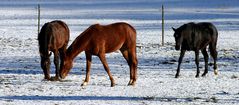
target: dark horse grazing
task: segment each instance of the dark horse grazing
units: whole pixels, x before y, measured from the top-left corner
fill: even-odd
[[[59,80],[59,68],[60,70],[59,63],[59,55],[61,59],[61,63],[63,62],[62,58],[66,50],[67,45],[69,40],[69,29],[67,25],[64,22],[56,20],[56,21],[49,22],[44,24],[38,36],[39,45],[39,49],[41,60],[41,67],[43,70],[45,78],[44,76],[44,78],[48,80]],[[56,69],[56,74],[55,78],[50,79],[50,59],[51,53],[48,52],[53,52],[54,54],[54,62]]]
[[[180,27],[176,29],[173,28],[174,32],[175,31],[174,35],[176,43],[175,49],[179,51],[181,47],[181,51],[176,75],[175,77],[177,78],[179,76],[180,68],[181,63],[185,53],[185,51],[195,51],[195,61],[197,68],[197,72],[196,77],[199,77],[199,72],[200,74],[199,67],[199,51],[200,49],[204,57],[205,63],[205,70],[202,76],[205,76],[208,72],[208,57],[207,48],[208,44],[209,46],[210,53],[214,61],[214,74],[216,75],[218,74],[217,67],[217,63],[216,65],[217,59],[217,53],[216,49],[218,34],[218,32],[216,28],[212,23],[204,22],[198,23],[196,24],[192,22],[191,23],[185,24]]]
[[[66,52],[66,56],[64,56],[64,64],[61,69],[60,72],[61,72],[61,76],[63,79],[66,77],[73,65],[73,61],[76,56],[83,51],[85,51],[86,59],[87,63],[86,64],[86,77],[84,82],[82,86],[86,85],[89,81],[90,70],[92,58],[92,55],[95,55],[99,57],[105,69],[108,74],[111,81],[111,85],[112,87],[116,84],[111,74],[105,57],[105,53],[109,53],[113,52],[117,50],[120,50],[127,62],[130,68],[130,80],[128,85],[135,85],[137,73],[137,66],[136,45],[136,30],[130,25],[126,23],[115,23],[113,24],[107,25],[105,26],[97,24],[91,26],[77,37],[69,47]]]

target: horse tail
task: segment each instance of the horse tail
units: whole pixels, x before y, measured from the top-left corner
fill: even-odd
[[[208,26],[209,30],[209,34],[210,34],[212,39],[211,43],[214,47],[215,46],[217,45],[218,35],[218,31],[214,25],[210,23]]]
[[[210,55],[215,59],[217,59],[217,53],[216,49],[218,37],[218,31],[214,25],[210,23],[208,27],[209,28],[209,32],[211,36],[212,40],[209,44]]]
[[[39,46],[39,51],[41,55],[46,57],[49,56],[48,51],[49,51],[48,46],[51,42],[52,38],[52,28],[50,23],[45,23],[42,28],[38,36]]]

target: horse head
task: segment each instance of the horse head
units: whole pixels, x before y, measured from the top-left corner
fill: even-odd
[[[181,31],[178,29],[176,29],[172,27],[172,28],[174,31],[174,36],[176,44],[175,47],[176,50],[180,50],[181,45],[183,40],[183,38],[181,34]]]
[[[73,66],[73,60],[69,59],[68,57],[64,56],[63,59],[63,63],[61,64],[60,71],[60,77],[63,79],[67,76]]]

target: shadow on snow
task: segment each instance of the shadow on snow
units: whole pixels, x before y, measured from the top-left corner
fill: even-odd
[[[204,102],[223,103],[238,103],[239,101],[239,99],[225,99],[207,98],[193,97],[185,98],[167,97],[147,97],[149,96],[143,97],[137,97],[119,96],[40,96],[37,95],[33,96],[0,96],[0,100],[30,100],[35,101],[33,100],[51,101],[58,101],[75,100],[105,100],[112,101],[116,100],[120,101],[124,100],[135,101],[140,101],[138,100],[145,101],[152,101],[169,102],[192,102],[197,101]]]

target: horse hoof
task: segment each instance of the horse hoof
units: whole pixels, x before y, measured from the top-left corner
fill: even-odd
[[[175,78],[179,78],[179,75],[175,75]]]
[[[203,73],[202,76],[203,77],[205,77],[207,73]]]
[[[60,77],[52,77],[51,76],[50,81],[62,81],[58,78]]]
[[[80,85],[82,86],[86,86],[88,83],[89,82],[84,82]]]
[[[51,79],[50,76],[46,76],[45,75],[44,80],[50,80]]]
[[[197,78],[199,78],[199,75],[194,76]]]
[[[111,87],[114,87],[115,85],[115,83],[111,83]]]
[[[133,82],[133,80],[130,80],[128,83],[128,85],[131,85]]]
[[[218,75],[218,70],[216,68],[214,71],[215,76],[216,75]]]
[[[130,83],[132,84],[128,84],[128,86],[135,86],[135,82]]]

